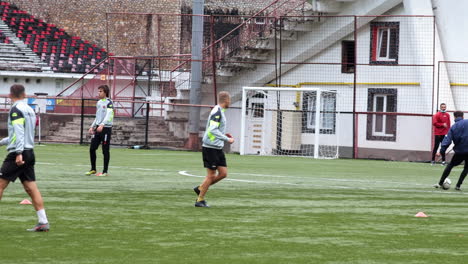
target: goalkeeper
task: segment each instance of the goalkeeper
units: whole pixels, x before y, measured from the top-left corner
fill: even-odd
[[[202,184],[194,188],[194,190],[198,196],[195,207],[209,207],[204,198],[210,186],[218,182],[227,176],[227,165],[224,152],[223,153],[224,142],[229,142],[231,145],[234,141],[234,138],[229,134],[225,134],[226,126],[226,117],[224,113],[226,109],[230,106],[231,100],[229,92],[220,92],[218,95],[218,104],[212,110],[209,115],[205,132],[203,138],[202,152],[204,167],[207,168],[207,175]]]
[[[108,169],[110,158],[110,145],[112,129],[114,114],[114,110],[113,103],[109,96],[110,88],[106,85],[102,85],[98,87],[98,96],[100,100],[98,101],[96,106],[97,110],[96,113],[96,117],[89,129],[89,133],[92,137],[91,143],[89,151],[90,154],[91,170],[84,174],[88,176],[95,174],[98,176],[108,176]],[[104,158],[104,164],[102,173],[96,174],[96,151],[102,142],[102,151]]]

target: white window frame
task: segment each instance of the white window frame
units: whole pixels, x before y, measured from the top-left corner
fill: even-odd
[[[396,61],[396,59],[394,58],[390,58],[390,51],[391,47],[390,43],[391,35],[391,27],[378,27],[378,42],[376,52],[377,52],[376,57],[378,61]],[[386,56],[384,57],[380,56],[383,45],[386,45]],[[387,35],[387,39],[386,43],[383,43],[383,35],[386,31]]]
[[[399,51],[400,29],[399,22],[395,21],[396,22],[375,22],[371,23],[371,43],[370,64],[398,64]],[[385,55],[381,57],[381,52],[386,49]],[[386,40],[382,37],[385,35],[387,36]],[[395,33],[392,40],[392,32]]]
[[[307,101],[308,109],[306,109],[307,113],[307,124],[306,128],[311,130],[315,130],[315,118],[316,114],[315,110],[316,100],[316,93],[308,95]],[[336,94],[333,93],[334,97],[328,97],[323,94],[320,98],[320,111],[323,112],[329,110],[328,107],[332,106],[333,109],[336,105]],[[336,113],[323,113],[325,114],[329,114],[333,115],[333,124],[329,125],[330,126],[325,126],[324,122],[325,118],[321,119],[320,130],[334,131],[336,124]],[[329,98],[333,98],[333,100],[328,101]]]
[[[373,112],[381,112],[385,113],[387,108],[388,95],[386,94],[374,94],[373,99]],[[383,114],[382,117],[382,132],[376,131],[377,121],[376,123],[377,114],[373,114],[372,121],[372,135],[375,136],[392,137],[396,135],[392,134],[388,134],[386,133],[387,129],[386,124],[387,126],[387,117],[388,115]],[[383,98],[383,102],[382,111],[377,111],[377,106],[378,98]]]
[[[258,25],[262,25],[266,24],[267,18],[265,17],[255,17],[254,19],[254,23]]]

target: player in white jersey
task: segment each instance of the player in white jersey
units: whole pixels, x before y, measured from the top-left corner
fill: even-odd
[[[90,152],[91,170],[84,175],[91,175],[95,174],[98,176],[108,176],[108,167],[110,159],[110,144],[112,129],[114,115],[114,111],[113,102],[109,98],[109,87],[106,85],[102,85],[98,87],[98,94],[99,100],[96,106],[97,110],[96,113],[96,117],[89,129],[89,133],[93,136],[92,137],[90,148]],[[104,157],[103,172],[96,174],[96,155],[96,151],[102,142],[102,152]]]
[[[1,140],[0,145],[7,145],[8,154],[3,163],[0,172],[0,201],[4,190],[9,184],[19,178],[22,183],[25,190],[31,198],[38,217],[38,224],[34,227],[27,230],[36,232],[45,231],[49,231],[50,228],[44,207],[43,198],[36,184],[35,172],[34,167],[35,163],[34,146],[34,141],[36,117],[33,109],[24,102],[25,96],[25,88],[21,85],[16,84],[10,87],[10,97],[13,103],[9,113],[8,122],[8,137]]]
[[[227,142],[231,144],[234,142],[234,138],[228,133],[226,133],[226,129],[227,121],[224,113],[231,103],[231,98],[228,92],[223,91],[218,94],[219,104],[212,109],[208,118],[206,128],[203,139],[203,144],[202,153],[204,166],[207,170],[207,175],[201,185],[195,187],[194,190],[198,197],[194,207],[209,207],[205,200],[205,196],[210,186],[220,181],[226,177],[228,172],[226,159],[223,151],[224,143]]]

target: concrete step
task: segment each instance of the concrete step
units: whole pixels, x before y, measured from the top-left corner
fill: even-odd
[[[171,111],[166,111],[166,119],[173,121],[174,120],[188,120],[189,114],[189,112]]]
[[[115,118],[112,135],[112,144],[117,145],[143,145],[145,140],[145,129],[146,119]],[[183,147],[185,142],[183,133],[177,138],[169,129],[171,121],[166,123],[162,117],[151,117],[149,120],[148,135],[148,146],[169,147],[174,147],[179,148]],[[81,117],[75,116],[72,121],[62,122],[57,122],[49,125],[49,131],[50,135],[43,141],[60,142],[79,142],[81,122]],[[83,133],[86,143],[90,140],[88,133],[88,125],[95,119],[93,118],[87,117],[84,122],[86,123]],[[180,102],[184,102],[182,99]]]
[[[257,50],[249,49],[242,49],[237,52],[233,55],[232,56],[233,59],[243,61],[263,61],[267,59],[271,53],[270,51]]]
[[[16,35],[3,21],[0,21],[0,30],[5,36],[9,37],[12,43],[7,45],[0,45],[0,51],[12,51],[16,50],[24,56],[24,61],[29,60],[27,61],[32,63],[37,64],[34,68],[29,67],[22,69],[13,67],[10,69],[15,70],[21,70],[42,71],[42,67],[47,66],[47,64],[43,63],[37,55],[20,39]],[[6,57],[1,55],[0,55],[0,57]],[[17,59],[21,61],[23,59]],[[7,66],[5,69],[9,69]]]
[[[269,38],[265,39],[258,39],[254,45],[253,47],[245,47],[244,49],[263,50],[274,50],[275,48],[275,43],[274,39],[270,39]]]
[[[222,77],[232,77],[236,75],[237,74],[228,69],[217,69],[217,73],[216,71],[217,76]]]
[[[8,56],[10,57],[1,57],[0,55],[0,62],[27,62],[33,64],[35,63],[30,59],[26,57],[14,57]]]
[[[243,70],[255,70],[256,66],[255,64],[247,62],[221,62],[218,67],[221,69],[224,68],[230,69],[232,71],[239,72]]]
[[[24,52],[17,50],[16,50],[9,49],[4,51],[0,50],[0,56],[3,57],[9,57],[7,56],[16,57],[20,56],[22,57],[26,56]]]
[[[18,48],[14,47],[4,46],[0,46],[0,52],[18,52],[19,50]]]
[[[264,39],[270,39],[274,41],[275,37],[279,40],[283,40],[296,41],[297,39],[297,32],[295,31],[280,31],[282,32],[276,34],[271,34],[266,38]]]
[[[312,31],[315,21],[311,20],[288,20],[290,19],[283,21],[283,30],[288,31],[292,31],[305,32]]]

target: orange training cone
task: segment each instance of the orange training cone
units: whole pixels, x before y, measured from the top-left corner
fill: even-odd
[[[423,212],[419,212],[414,216],[417,217],[428,217],[428,215],[427,215]]]
[[[20,204],[26,204],[27,205],[32,204],[31,201],[27,200],[29,199],[25,199],[21,201]]]

